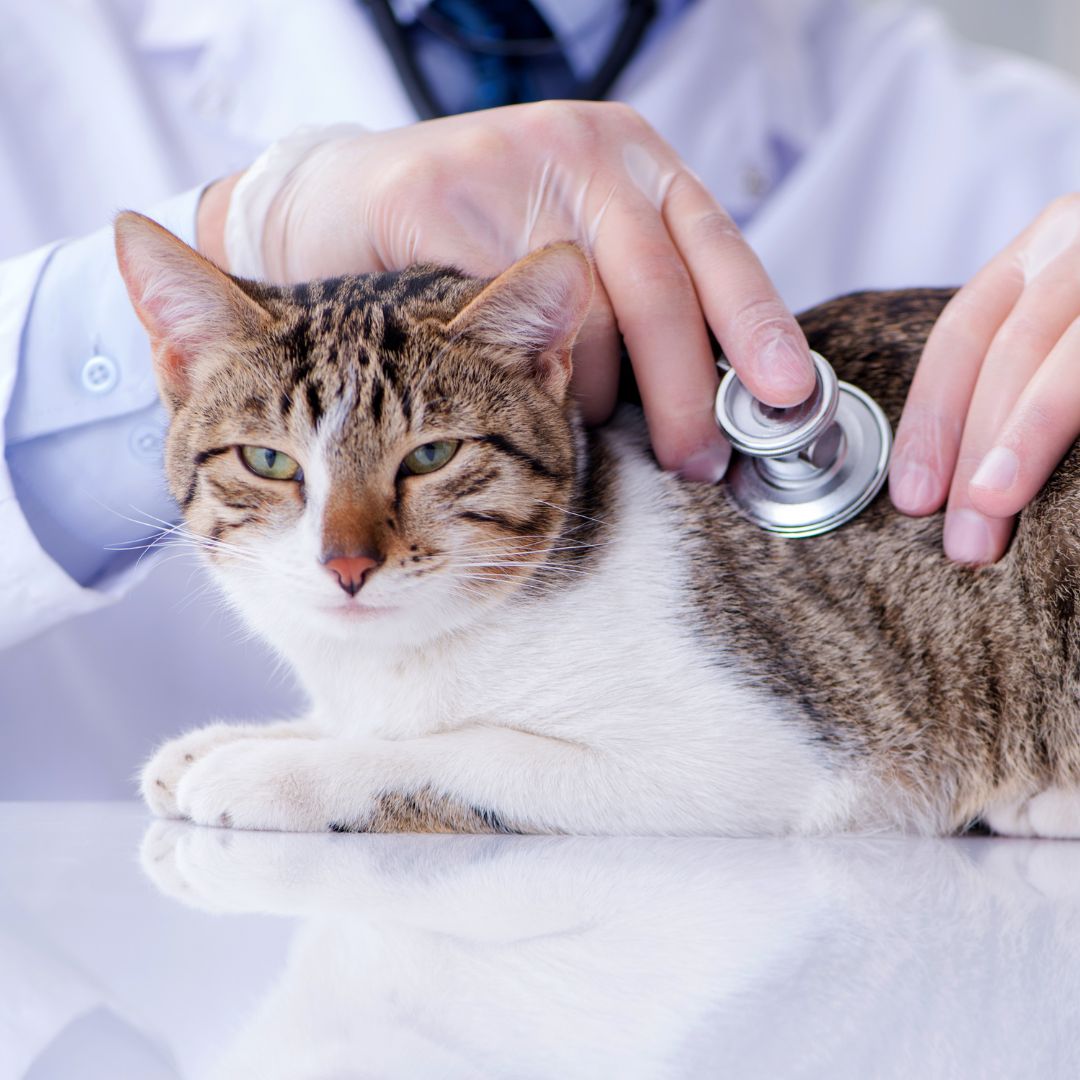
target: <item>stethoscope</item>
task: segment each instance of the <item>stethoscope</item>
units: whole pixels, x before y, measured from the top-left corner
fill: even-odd
[[[801,405],[784,409],[768,407],[753,396],[730,368],[722,378],[715,401],[715,419],[734,448],[726,480],[728,493],[744,516],[767,531],[791,537],[809,537],[828,532],[853,519],[872,502],[886,480],[893,435],[884,412],[871,397],[858,388],[839,380],[829,363],[817,352],[811,352],[816,372],[816,389]]]

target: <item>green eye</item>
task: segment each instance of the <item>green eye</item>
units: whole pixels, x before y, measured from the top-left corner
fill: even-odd
[[[460,444],[459,441],[442,440],[425,444],[415,449],[403,459],[402,468],[407,474],[422,474],[434,472],[446,465],[451,460]]]
[[[241,446],[240,452],[245,465],[255,474],[265,478],[276,480],[293,480],[302,478],[299,464],[292,458],[283,452],[268,448],[251,446]]]

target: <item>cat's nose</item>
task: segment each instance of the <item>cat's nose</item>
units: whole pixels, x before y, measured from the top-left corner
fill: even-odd
[[[363,586],[370,571],[383,561],[365,552],[354,555],[335,555],[323,560],[325,567],[335,576],[340,587],[351,597],[356,595]]]

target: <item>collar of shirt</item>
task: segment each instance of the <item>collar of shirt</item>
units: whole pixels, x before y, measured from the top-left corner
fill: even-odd
[[[580,78],[586,78],[598,69],[624,16],[626,6],[624,0],[532,0],[534,6],[551,28],[575,74]],[[656,0],[658,11],[650,30],[651,34],[678,15],[693,0]],[[389,0],[398,19],[404,23],[412,23],[430,0]]]

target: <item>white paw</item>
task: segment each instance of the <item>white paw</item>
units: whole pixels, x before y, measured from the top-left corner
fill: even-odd
[[[256,734],[256,730],[238,725],[219,723],[197,729],[169,741],[159,748],[144,767],[140,777],[141,794],[151,811],[159,817],[178,818],[183,816],[178,808],[176,795],[181,778],[195,764],[212,751],[230,742]]]
[[[180,780],[176,793],[179,812],[197,824],[244,829],[313,832],[325,832],[334,818],[328,804],[328,796],[334,784],[323,767],[322,744],[319,740],[277,740],[243,739],[216,749],[189,767]]]
[[[994,807],[982,816],[993,831],[1003,836],[1054,838],[1068,839],[1080,837],[1080,791],[1057,788],[1049,788],[1027,799]]]

